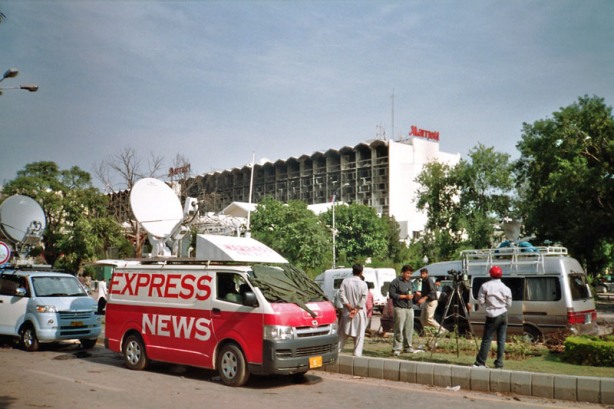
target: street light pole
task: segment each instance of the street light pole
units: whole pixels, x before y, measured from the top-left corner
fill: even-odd
[[[25,84],[11,87],[0,87],[0,95],[2,95],[3,91],[6,90],[18,89],[25,90],[31,92],[35,92],[38,90],[38,86],[34,84]],[[15,78],[19,74],[18,70],[14,68],[10,68],[4,72],[3,76],[0,78],[0,82],[7,78]]]
[[[341,186],[335,191],[333,195],[332,212],[332,247],[333,245],[332,251],[333,257],[332,264],[332,268],[335,269],[336,267],[336,233],[337,235],[335,220],[335,216],[336,198],[337,194],[341,191],[344,186],[349,186],[349,183],[345,183],[345,184]]]

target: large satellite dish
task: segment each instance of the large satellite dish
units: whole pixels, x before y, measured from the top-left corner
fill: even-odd
[[[152,178],[146,178],[138,181],[133,187],[131,191],[130,200],[131,207],[137,220],[146,231],[152,235],[161,238],[170,236],[173,231],[181,222],[183,218],[183,212],[179,199],[170,187],[160,180]]]
[[[172,189],[162,181],[152,178],[144,178],[135,183],[131,191],[130,198],[130,202],[133,213],[139,223],[148,233],[154,247],[154,255],[166,255],[166,249],[163,248],[166,241],[181,228],[181,224],[183,220],[183,210],[179,199]]]
[[[0,228],[5,236],[10,240],[17,244],[34,245],[38,243],[46,226],[46,220],[44,212],[40,205],[33,199],[27,196],[19,195],[13,195],[5,200],[0,206]]]

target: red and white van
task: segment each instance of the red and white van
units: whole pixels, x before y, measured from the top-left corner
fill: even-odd
[[[147,259],[139,261],[116,261],[111,279],[106,310],[105,346],[113,351],[122,353],[128,369],[144,369],[150,361],[160,361],[218,370],[223,384],[241,387],[252,374],[303,374],[311,369],[336,362],[338,355],[337,321],[335,309],[315,283],[271,249],[250,238],[197,235],[196,259]]]

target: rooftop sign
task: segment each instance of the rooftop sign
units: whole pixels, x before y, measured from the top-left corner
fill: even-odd
[[[419,137],[439,142],[439,132],[437,131],[430,131],[418,128],[417,126],[413,125],[412,126],[408,136],[412,136]]]

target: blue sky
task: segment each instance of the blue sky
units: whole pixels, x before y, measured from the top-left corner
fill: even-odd
[[[138,1],[54,1],[2,0],[0,9],[7,17],[0,25],[0,71],[15,67],[21,72],[17,78],[3,80],[2,87],[34,82],[41,88],[35,93],[7,89],[0,98],[0,183],[11,180],[28,162],[54,160],[63,170],[75,165],[91,173],[101,160],[132,146],[146,161],[150,154],[164,157],[166,170],[178,153],[187,158],[196,174],[242,166],[253,158],[276,160],[376,139],[382,128],[391,140],[406,137],[411,125],[440,133],[440,150],[464,155],[479,143],[516,158],[523,122],[533,123],[586,95],[602,96],[608,105],[614,105],[614,2],[608,0],[490,1]]]

